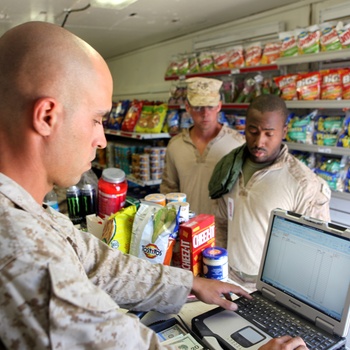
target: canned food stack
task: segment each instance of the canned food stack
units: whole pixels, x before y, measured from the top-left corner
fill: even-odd
[[[132,173],[135,178],[144,181],[149,181],[150,179],[150,156],[148,153],[144,153],[140,154],[135,153],[133,154],[132,155]]]
[[[152,147],[150,150],[150,161],[151,179],[154,180],[160,180],[162,177],[164,167],[166,148],[164,147]]]

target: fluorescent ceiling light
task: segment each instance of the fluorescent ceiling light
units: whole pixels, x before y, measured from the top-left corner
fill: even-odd
[[[105,8],[114,9],[120,10],[125,8],[133,3],[137,1],[138,0],[91,0],[90,3],[91,7]]]

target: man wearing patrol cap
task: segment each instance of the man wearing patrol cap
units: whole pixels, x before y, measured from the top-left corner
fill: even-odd
[[[213,200],[209,199],[208,185],[212,172],[217,162],[225,155],[235,148],[244,143],[244,137],[236,131],[218,122],[218,114],[221,108],[222,104],[220,96],[220,89],[222,85],[222,80],[194,77],[186,80],[187,86],[187,99],[185,103],[186,110],[191,116],[193,120],[193,125],[189,129],[185,129],[180,133],[172,138],[167,147],[165,167],[162,182],[160,186],[160,191],[165,194],[172,192],[182,192],[186,194],[191,210],[198,214],[202,213],[209,214],[213,214],[212,205]],[[226,246],[226,240],[222,241],[221,237],[216,237],[217,245]]]

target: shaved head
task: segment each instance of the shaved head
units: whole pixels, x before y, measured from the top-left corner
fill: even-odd
[[[33,195],[39,203],[47,192],[56,184],[62,187],[67,187],[78,182],[82,173],[89,169],[97,149],[107,146],[102,123],[103,117],[109,113],[112,103],[113,80],[106,63],[97,51],[84,41],[67,30],[56,25],[44,22],[28,22],[13,28],[4,34],[0,39],[0,151],[2,155],[0,159],[0,171],[13,179]]]
[[[43,96],[50,96],[62,99],[65,103],[65,107],[72,107],[84,85],[91,82],[91,74],[94,74],[93,66],[96,62],[101,63],[102,59],[96,51],[84,41],[59,26],[43,22],[29,22],[9,30],[0,40],[0,112],[3,117],[9,115],[8,107],[13,115],[13,108],[20,109],[16,112],[21,113],[26,109],[32,101]]]

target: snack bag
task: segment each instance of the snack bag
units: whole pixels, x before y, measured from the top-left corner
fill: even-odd
[[[342,99],[346,100],[350,99],[350,71],[349,69],[345,69],[341,71],[341,75],[342,91]]]
[[[228,61],[228,56],[226,52],[225,51],[219,52],[221,51],[214,51],[212,55],[214,63],[214,70],[221,70],[229,68]]]
[[[171,135],[176,135],[180,130],[180,120],[179,111],[177,110],[169,110],[167,113],[166,121],[167,127],[167,132]]]
[[[237,68],[244,67],[245,63],[245,61],[243,47],[242,45],[237,45],[239,46],[235,46],[227,51],[228,59],[228,64],[229,68]]]
[[[297,100],[297,88],[296,84],[298,76],[297,74],[289,74],[287,75],[275,77],[273,78],[277,85],[279,89],[280,93],[280,97],[284,100],[288,101],[293,100]]]
[[[172,56],[172,57],[166,70],[165,76],[167,77],[169,76],[178,75],[178,57],[176,56]]]
[[[281,43],[279,42],[269,42],[271,43],[266,43],[264,47],[262,56],[261,60],[261,64],[271,64],[276,62],[276,59],[280,57]]]
[[[295,32],[297,31],[289,31],[287,32],[283,32],[279,33],[279,38],[281,42],[280,55],[280,57],[286,57],[297,56],[298,54],[298,46],[297,37],[298,33]]]
[[[122,100],[124,101],[120,101],[117,103],[113,102],[112,107],[107,123],[107,128],[115,130],[120,130],[121,128],[122,123],[130,105],[130,101],[128,100]]]
[[[341,115],[334,116],[330,116],[320,115],[315,118],[315,130],[322,132],[333,133],[331,134],[336,134],[342,131],[343,129],[344,122],[345,116],[339,116]]]
[[[320,39],[320,43],[321,51],[331,51],[343,49],[338,35],[338,29],[336,28],[336,24],[333,22],[326,22],[321,24],[320,25],[320,32],[321,30]]]
[[[320,99],[321,83],[321,76],[320,72],[309,72],[311,73],[306,73],[298,75],[297,82],[297,91],[298,99],[301,100],[315,100]]]
[[[185,75],[189,73],[189,59],[187,55],[182,55],[179,57],[178,66],[178,74],[181,75]]]
[[[315,110],[305,116],[296,116],[294,115],[290,117],[288,123],[287,128],[286,141],[290,142],[294,142],[306,144],[312,144],[312,137],[314,130],[314,120],[318,112],[319,111]]]
[[[318,53],[320,50],[320,30],[318,25],[313,25],[301,31],[298,36],[298,50],[299,54],[305,54]]]
[[[125,253],[129,253],[131,236],[132,231],[132,227],[134,219],[137,209],[136,205],[131,205],[126,208],[122,209],[116,213],[111,215],[105,223],[103,230],[102,236],[101,240],[111,247],[119,250]]]
[[[130,250],[130,254],[151,262],[152,263],[160,263],[170,265],[173,246],[177,237],[178,225],[177,213],[175,208],[170,208],[151,202],[142,202],[135,216],[132,231]]]
[[[210,72],[214,70],[214,63],[212,55],[210,52],[201,52],[199,55],[199,60],[200,68],[201,72]]]
[[[189,73],[191,73],[191,74],[200,72],[200,67],[197,55],[194,53],[190,55],[189,56]]]
[[[121,130],[126,131],[133,132],[136,124],[140,116],[142,109],[143,105],[143,101],[134,100],[131,104],[131,105],[122,123]]]
[[[332,69],[328,70],[324,70],[320,72],[321,74],[321,99],[324,100],[338,100],[342,98],[342,88],[341,75],[341,71],[336,69]]]
[[[344,26],[339,26],[338,33],[339,38],[341,45],[343,49],[350,48],[350,23],[349,23]]]
[[[149,105],[144,105],[142,109],[141,115],[135,127],[135,132],[144,133],[160,133],[162,129],[166,115],[167,109],[167,104],[155,105],[157,106]]]
[[[249,45],[245,48],[245,62],[247,67],[250,67],[259,65],[262,57],[262,47],[261,42],[257,42]]]

